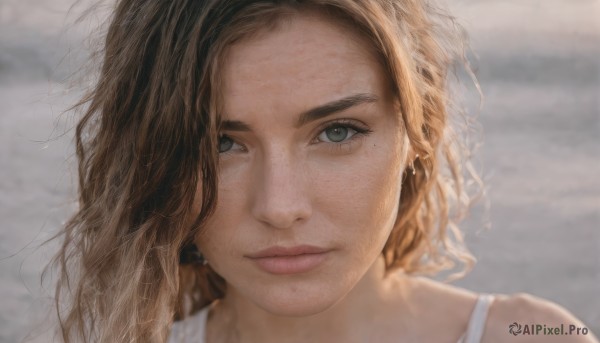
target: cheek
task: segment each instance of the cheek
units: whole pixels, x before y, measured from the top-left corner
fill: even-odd
[[[219,184],[218,200],[216,206],[215,211],[206,222],[195,241],[198,247],[211,264],[211,266],[218,272],[220,261],[239,252],[232,243],[239,241],[240,235],[244,231],[236,232],[236,229],[240,227],[240,219],[243,209],[243,197],[244,192],[237,191],[228,191],[229,187],[224,188],[222,184]],[[241,185],[232,184],[231,187],[241,187]],[[196,195],[199,196],[199,190]]]
[[[321,165],[320,172],[313,177],[313,188],[316,192],[313,203],[314,210],[318,212],[337,228],[337,233],[339,239],[353,245],[354,249],[376,250],[382,248],[391,230],[396,217],[400,194],[401,178],[401,162],[402,152],[398,144],[385,143],[381,141],[371,142],[367,141],[360,153],[354,156],[347,156],[348,161],[338,161],[327,169]]]

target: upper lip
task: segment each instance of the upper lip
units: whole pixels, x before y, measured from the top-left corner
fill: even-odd
[[[330,249],[321,248],[309,245],[300,245],[298,246],[288,247],[276,246],[270,247],[252,254],[247,255],[247,257],[252,258],[265,258],[270,257],[289,256],[293,256],[305,254],[314,254],[323,253],[329,251]]]

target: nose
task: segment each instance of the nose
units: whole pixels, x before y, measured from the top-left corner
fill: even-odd
[[[255,172],[254,194],[252,208],[252,215],[259,221],[273,228],[285,229],[293,227],[297,223],[309,218],[312,212],[309,194],[309,189],[306,182],[307,176],[300,161],[291,157],[289,153],[284,151],[273,152],[264,155],[256,167]]]

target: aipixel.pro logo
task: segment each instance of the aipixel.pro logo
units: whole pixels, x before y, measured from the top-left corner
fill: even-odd
[[[547,336],[552,335],[586,335],[589,333],[589,329],[585,327],[580,327],[573,325],[560,324],[560,326],[549,326],[545,324],[525,324],[521,325],[520,323],[514,322],[509,325],[509,333],[515,336],[520,335],[543,335]]]
[[[509,327],[509,333],[510,333],[515,336],[516,336],[522,332],[522,326],[516,322],[513,322]]]

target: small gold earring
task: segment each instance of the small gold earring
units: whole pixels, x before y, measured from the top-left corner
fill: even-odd
[[[416,171],[414,166],[414,162],[417,158],[418,160],[419,154],[416,154],[415,157],[415,159],[411,161],[410,167],[412,171],[412,175],[416,175]]]

